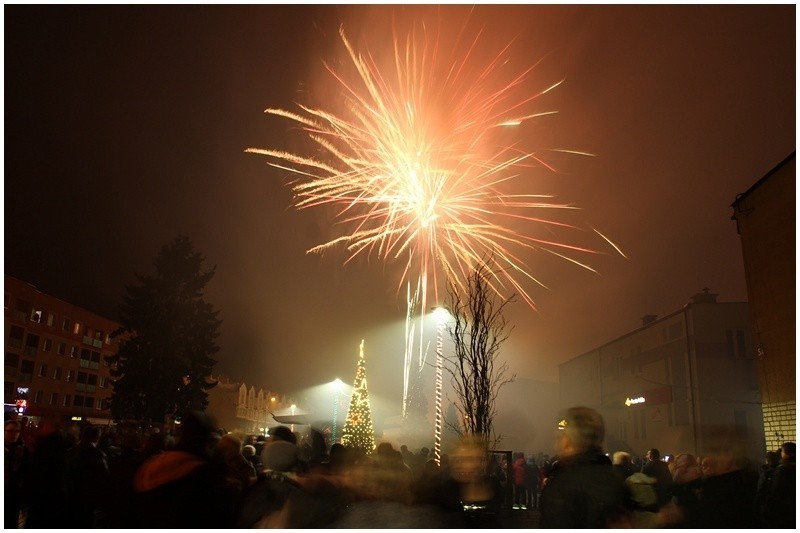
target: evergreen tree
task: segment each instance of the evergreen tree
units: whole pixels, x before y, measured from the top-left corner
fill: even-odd
[[[372,422],[369,398],[367,387],[364,353],[364,341],[362,340],[360,347],[360,354],[356,372],[353,395],[352,395],[343,434],[342,440],[345,445],[371,455],[375,447],[374,431]]]
[[[221,323],[217,312],[203,299],[203,290],[215,273],[215,269],[202,271],[203,255],[194,250],[193,244],[186,236],[179,236],[171,243],[162,247],[155,261],[155,276],[137,275],[138,285],[127,286],[123,303],[120,307],[121,326],[112,335],[120,339],[119,348],[116,354],[105,358],[111,366],[113,392],[110,401],[111,413],[115,420],[129,419],[164,423],[165,417],[188,410],[204,410],[208,403],[206,391],[216,384],[207,380],[216,362],[212,357],[219,349],[216,343]]]

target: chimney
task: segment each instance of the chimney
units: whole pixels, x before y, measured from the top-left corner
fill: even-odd
[[[695,296],[691,297],[692,303],[696,304],[705,303],[716,303],[717,297],[719,295],[710,292],[709,288],[704,288],[701,293],[697,293]]]
[[[642,327],[644,327],[654,322],[655,322],[659,315],[655,315],[649,314],[645,315],[641,318],[642,322]]]

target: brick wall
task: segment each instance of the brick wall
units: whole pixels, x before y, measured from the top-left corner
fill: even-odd
[[[796,442],[796,401],[787,402],[765,403],[762,407],[764,423],[764,430],[767,450],[777,450],[783,442],[791,441]]]

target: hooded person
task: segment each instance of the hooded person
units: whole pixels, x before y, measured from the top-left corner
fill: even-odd
[[[134,496],[139,510],[137,527],[166,529],[183,528],[226,528],[232,526],[234,513],[234,495],[225,481],[225,464],[212,460],[214,447],[218,438],[212,419],[203,413],[194,411],[183,416],[177,430],[176,444],[173,448],[150,458],[137,471],[134,478]]]

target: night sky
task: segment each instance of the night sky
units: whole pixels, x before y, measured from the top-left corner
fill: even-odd
[[[527,287],[539,308],[535,312],[519,300],[506,313],[514,329],[501,353],[516,376],[557,382],[557,365],[641,326],[642,315],[673,313],[704,287],[719,295],[719,301],[744,301],[746,294],[741,248],[729,204],[795,150],[795,5],[761,6],[716,5],[620,6],[476,6],[468,19],[469,8],[454,6],[123,6],[4,6],[5,52],[5,271],[46,292],[115,320],[127,284],[135,283],[135,274],[151,274],[157,251],[180,234],[188,235],[216,273],[205,294],[224,320],[216,371],[229,377],[302,397],[302,390],[339,378],[352,384],[360,340],[364,338],[369,388],[376,404],[388,414],[399,412],[402,387],[405,292],[398,293],[395,270],[374,257],[343,265],[344,253],[306,254],[306,250],[328,238],[330,221],[323,212],[293,209],[284,174],[244,149],[289,147],[288,123],[262,113],[268,107],[291,108],[318,88],[324,60],[335,61],[341,49],[336,31],[341,23],[354,39],[385,45],[392,11],[398,21],[425,18],[428,24],[484,26],[486,44],[513,41],[514,57],[537,66],[531,76],[543,86],[565,79],[541,104],[559,113],[540,121],[537,131],[545,145],[591,152],[596,157],[558,157],[555,173],[541,173],[542,191],[581,207],[572,221],[597,228],[619,245],[628,258],[610,254],[590,259],[598,274],[534,253],[528,266],[549,288]]]

